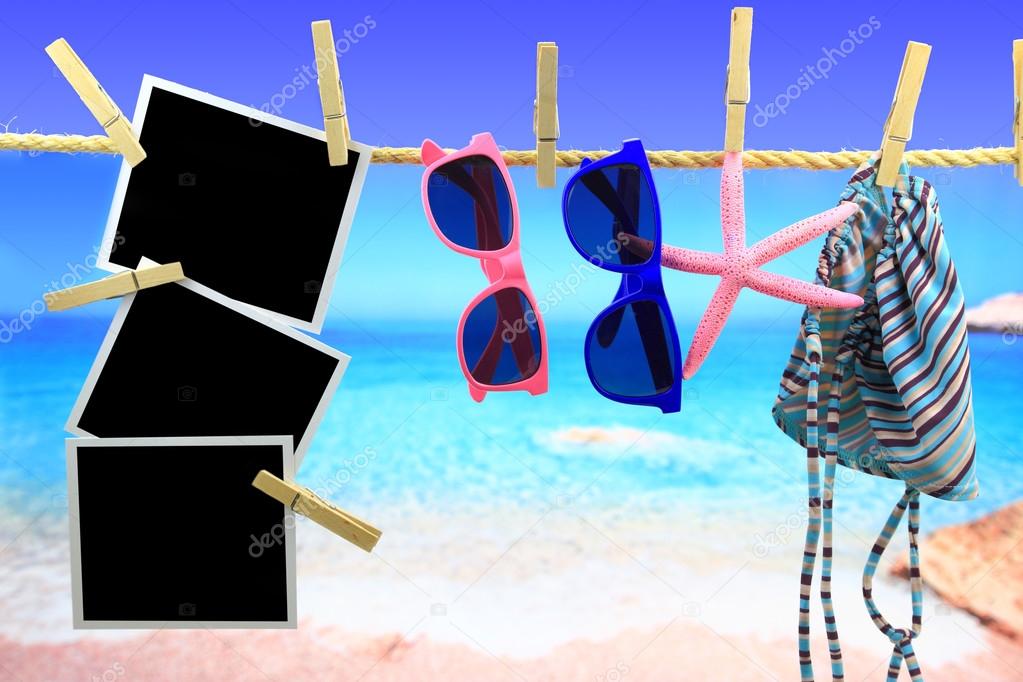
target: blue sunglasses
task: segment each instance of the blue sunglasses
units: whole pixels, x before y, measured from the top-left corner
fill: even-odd
[[[562,202],[564,223],[570,240],[578,252],[596,267],[622,274],[622,280],[613,302],[598,315],[588,330],[585,342],[586,370],[595,389],[606,397],[622,403],[654,406],[666,413],[679,411],[681,406],[681,382],[677,368],[681,354],[675,324],[664,293],[661,275],[661,225],[659,207],[651,173],[644,148],[639,140],[624,141],[622,150],[598,161],[583,160],[580,169],[567,183]]]

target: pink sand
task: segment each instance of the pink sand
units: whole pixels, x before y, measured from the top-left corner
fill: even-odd
[[[297,523],[299,627],[296,631],[183,630],[98,632],[72,630],[66,520],[0,515],[0,538],[7,546],[0,558],[0,682],[96,680],[378,680],[593,680],[600,681],[797,679],[796,620],[802,529],[798,500],[789,509],[711,512],[707,503],[634,506],[560,499],[529,506],[437,510],[413,506],[364,510],[387,531],[376,551],[369,556],[310,523]],[[1023,649],[982,628],[975,618],[926,595],[924,631],[917,648],[927,680],[1023,680]],[[890,649],[887,640],[873,628],[859,597],[859,572],[873,536],[868,528],[842,526],[835,546],[835,594],[848,680],[882,680]],[[905,582],[879,573],[874,593],[894,621],[910,612]],[[826,675],[826,647],[819,639],[814,654],[820,680]],[[821,636],[820,615],[814,612],[814,636]],[[893,557],[905,549],[895,543]]]
[[[192,631],[156,631],[113,642],[86,639],[74,644],[22,644],[0,639],[0,682],[22,682],[62,680],[143,680],[147,682],[306,680],[362,680],[384,682],[432,679],[457,680],[653,680],[792,680],[798,677],[793,640],[725,637],[700,624],[677,621],[648,630],[623,632],[611,640],[598,642],[582,640],[561,646],[542,658],[501,658],[477,646],[438,643],[426,637],[405,638],[400,634],[372,637],[306,624],[291,632]],[[1006,680],[1023,678],[1023,650],[998,636],[989,636],[985,644],[998,654],[977,654],[958,662],[924,668],[928,681],[959,680]],[[857,649],[846,651],[847,680],[882,680],[888,657],[879,650],[869,652]],[[822,658],[826,647],[819,641],[818,651]]]

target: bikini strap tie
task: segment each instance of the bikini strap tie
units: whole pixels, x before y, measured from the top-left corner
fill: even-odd
[[[813,576],[819,544],[823,544],[820,593],[831,660],[832,679],[837,682],[844,679],[844,670],[831,592],[832,546],[832,518],[835,471],[837,463],[837,438],[843,366],[836,366],[828,406],[823,489],[820,476],[819,419],[818,399],[821,358],[821,342],[818,333],[808,333],[805,338],[807,360],[809,367],[806,420],[806,454],[808,497],[808,518],[801,573],[798,630],[800,670],[802,682],[813,682],[814,678],[810,646],[810,598]]]
[[[897,682],[904,661],[912,682],[923,682],[923,677],[911,641],[919,635],[922,627],[922,585],[917,537],[919,528],[919,491],[907,487],[905,492],[892,510],[873,547],[863,572],[863,597],[868,613],[875,625],[894,645],[887,676],[887,682]],[[908,527],[910,560],[909,569],[912,604],[912,628],[894,628],[878,609],[872,594],[872,581],[881,558],[908,507],[909,511]]]

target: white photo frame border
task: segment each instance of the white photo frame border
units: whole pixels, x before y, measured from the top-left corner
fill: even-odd
[[[342,214],[342,218],[321,285],[312,321],[304,320],[266,309],[243,301],[238,302],[299,329],[316,334],[321,333],[364,184],[373,148],[351,140],[348,147],[360,154],[355,166],[355,171]],[[326,142],[326,135],[324,131],[274,115],[256,108],[244,105],[192,88],[148,74],[144,74],[132,122],[133,133],[140,137],[153,88],[158,88],[264,123]],[[96,265],[106,271],[115,273],[132,269],[111,262],[118,224],[125,199],[132,168],[126,161],[122,161]],[[328,163],[325,147],[323,163]]]
[[[295,471],[299,469],[332,399],[337,390],[350,361],[350,356],[270,316],[261,313],[254,307],[239,302],[191,280],[186,279],[178,282],[165,284],[160,286],[181,286],[208,299],[337,359],[338,363],[303,434],[301,441],[294,444]],[[77,426],[132,305],[137,294],[133,293],[123,297],[65,425],[67,432],[79,437],[92,438],[98,437]]]
[[[293,480],[296,468],[291,436],[279,436],[152,437],[104,438],[67,438],[66,443],[73,626],[75,630],[142,629],[297,629],[297,587],[295,523],[294,512],[284,505],[285,551],[285,569],[287,585],[287,621],[181,621],[85,620],[84,612],[81,549],[81,530],[79,514],[79,495],[77,453],[81,447],[185,447],[193,446],[260,445],[282,446],[283,470],[286,480]]]

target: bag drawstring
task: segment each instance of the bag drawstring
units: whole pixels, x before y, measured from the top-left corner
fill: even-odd
[[[892,511],[871,552],[863,572],[863,598],[868,612],[875,625],[894,645],[887,676],[887,682],[897,682],[903,661],[913,682],[923,682],[923,677],[912,644],[912,639],[919,635],[922,627],[922,582],[920,574],[917,538],[919,527],[919,492],[908,487]],[[908,629],[894,628],[881,614],[872,598],[872,582],[880,559],[908,507],[909,511],[908,528],[910,561],[909,565],[912,600],[912,627]]]
[[[841,649],[831,591],[834,488],[838,457],[838,436],[841,400],[841,390],[844,377],[843,365],[837,364],[833,374],[827,412],[827,436],[825,454],[823,501],[823,519],[822,568],[820,592],[831,660],[833,681],[844,680],[844,670]]]
[[[821,487],[819,458],[818,399],[821,354],[820,337],[814,333],[806,336],[807,356],[810,371],[807,396],[806,433],[808,504],[808,518],[800,584],[799,623],[799,655],[802,682],[813,682],[814,678],[810,646],[810,597],[818,544],[822,544],[822,566],[820,592],[831,658],[832,678],[836,681],[844,680],[844,671],[831,593],[832,547],[834,481],[837,462],[837,438],[840,392],[840,371],[836,370],[839,377],[839,390],[833,385],[828,407],[827,432],[823,491]]]

